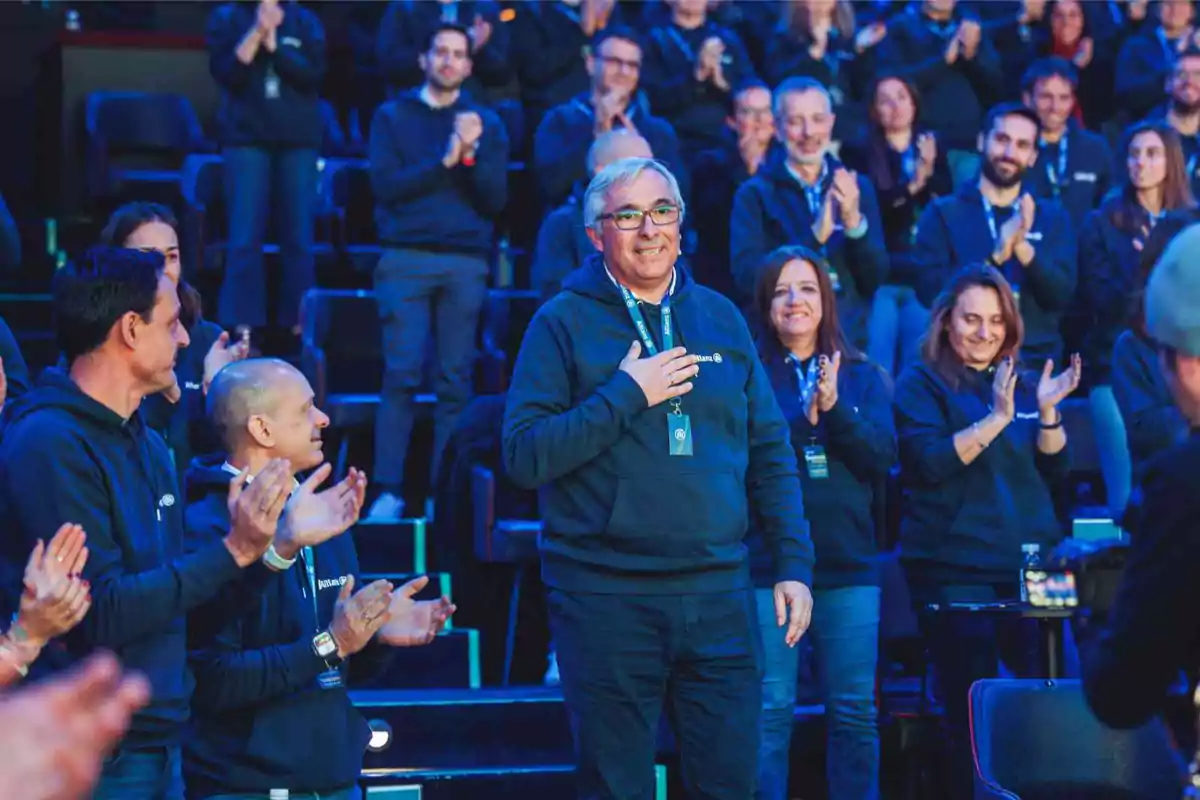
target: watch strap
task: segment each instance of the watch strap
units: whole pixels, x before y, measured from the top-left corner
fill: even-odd
[[[262,560],[265,565],[270,568],[277,571],[285,571],[291,568],[296,562],[296,558],[287,559],[279,555],[272,542],[262,556]]]

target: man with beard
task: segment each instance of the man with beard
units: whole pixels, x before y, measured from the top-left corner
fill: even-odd
[[[948,279],[961,265],[984,261],[1000,269],[1014,289],[1025,328],[1023,359],[1025,368],[1040,369],[1047,359],[1058,359],[1061,354],[1060,317],[1072,300],[1076,279],[1076,243],[1067,212],[1056,200],[1036,199],[1022,189],[1025,174],[1037,162],[1040,122],[1034,111],[1018,104],[1002,104],[990,110],[978,143],[982,157],[982,174],[976,184],[964,186],[957,194],[935,200],[921,215],[912,255],[918,271],[918,298],[929,307]]]
[[[1114,88],[1116,105],[1130,114],[1133,120],[1141,118],[1162,101],[1165,83],[1169,82],[1179,55],[1193,45],[1195,12],[1193,0],[1163,0],[1157,4],[1158,25],[1143,24],[1136,34],[1128,38],[1121,47],[1116,63]]]
[[[375,270],[375,286],[382,323],[385,366],[381,403],[377,418],[375,477],[382,491],[369,512],[373,519],[394,519],[401,516],[403,472],[414,416],[413,397],[420,383],[430,326],[436,333],[437,367],[433,475],[457,416],[469,400],[477,321],[484,297],[495,222],[506,205],[508,143],[504,127],[493,112],[471,101],[460,89],[472,70],[470,38],[465,27],[443,23],[433,32],[419,61],[427,79],[421,88],[402,94],[380,107],[372,123],[369,150],[371,180],[376,203],[375,220],[384,252]]]
[[[783,245],[798,244],[823,254],[827,261],[843,327],[855,346],[865,347],[868,311],[873,294],[885,277],[889,264],[875,192],[868,179],[848,169],[828,152],[835,120],[830,95],[822,84],[811,78],[791,78],[779,86],[774,95],[773,108],[775,132],[785,151],[785,157],[771,159],[740,187],[735,195],[730,225],[730,264],[740,303],[746,308],[752,295],[761,263],[768,254]]]
[[[1151,115],[1151,119],[1161,119],[1179,134],[1187,169],[1188,181],[1194,196],[1200,193],[1200,49],[1192,47],[1179,56],[1167,81],[1168,101]]]

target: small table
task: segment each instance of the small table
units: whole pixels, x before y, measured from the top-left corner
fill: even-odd
[[[1015,601],[1003,602],[964,602],[927,604],[925,611],[931,614],[972,614],[1004,619],[1033,619],[1037,621],[1039,632],[1039,659],[1044,673],[1041,677],[1049,679],[1059,679],[1063,677],[1062,672],[1065,659],[1064,638],[1064,622],[1073,616],[1076,609],[1069,607],[1041,607]]]

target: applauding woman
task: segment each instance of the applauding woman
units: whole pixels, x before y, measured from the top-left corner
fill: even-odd
[[[975,680],[996,676],[1000,657],[1018,674],[1029,672],[1029,650],[1016,630],[997,630],[994,621],[981,615],[925,614],[929,603],[990,602],[1018,599],[1023,544],[1037,544],[1044,554],[1062,538],[1062,528],[1056,517],[1048,485],[1066,473],[1069,463],[1059,403],[1077,387],[1082,373],[1078,355],[1059,377],[1052,377],[1053,362],[1047,362],[1039,380],[1025,380],[1018,371],[1023,325],[1009,282],[993,267],[972,264],[958,272],[935,302],[921,352],[921,362],[903,373],[896,386],[895,409],[904,497],[900,541],[911,592],[937,672],[951,729],[953,797],[969,796],[971,762],[967,714],[967,690]]]
[[[789,422],[804,491],[805,510],[819,565],[814,576],[814,614],[810,633],[815,647],[828,721],[828,779],[832,798],[878,798],[878,733],[876,724],[875,685],[880,598],[872,508],[874,486],[885,477],[896,455],[888,389],[881,369],[865,360],[847,341],[839,325],[835,294],[823,258],[802,247],[783,247],[769,255],[759,273],[754,300],[765,325],[759,350],[781,408]],[[786,799],[789,745],[795,699],[798,652],[786,645],[771,590],[770,559],[757,535],[750,540],[765,664],[758,797],[762,800]]]

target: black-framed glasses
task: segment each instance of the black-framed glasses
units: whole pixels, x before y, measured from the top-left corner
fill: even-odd
[[[679,222],[680,208],[673,205],[662,205],[647,210],[625,209],[599,216],[600,220],[611,219],[616,229],[628,231],[639,230],[644,226],[644,218],[648,215],[652,223],[657,226],[664,226]]]

